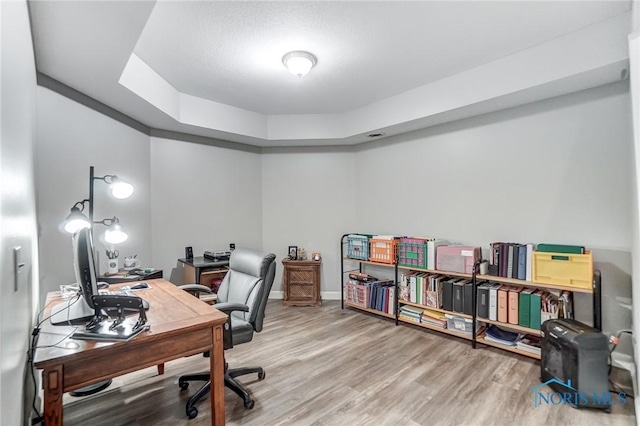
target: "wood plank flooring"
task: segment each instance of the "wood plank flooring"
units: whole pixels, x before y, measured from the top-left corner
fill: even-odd
[[[260,365],[266,370],[266,380],[258,381],[254,374],[239,379],[249,387],[256,402],[254,410],[244,409],[241,399],[228,390],[225,396],[227,425],[510,425],[634,425],[635,417],[632,398],[626,405],[615,405],[611,414],[595,410],[580,410],[565,406],[541,406],[534,409],[531,388],[539,384],[539,362],[531,359],[494,348],[472,349],[468,341],[408,325],[395,326],[393,321],[351,309],[340,310],[340,302],[324,302],[322,307],[283,307],[280,301],[269,301],[263,332],[255,335],[252,342],[238,346],[227,352],[227,360],[231,367]],[[154,367],[114,379],[112,386],[103,392],[85,398],[64,397],[64,425],[147,426],[209,425],[210,403],[206,400],[200,403],[198,418],[187,420],[184,407],[187,399],[200,385],[193,382],[187,391],[180,391],[176,383],[181,374],[206,370],[209,361],[199,355],[167,363],[164,376],[159,376]]]

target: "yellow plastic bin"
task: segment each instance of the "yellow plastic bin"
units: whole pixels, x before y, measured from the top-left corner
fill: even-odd
[[[533,251],[532,281],[541,284],[548,284],[592,290],[593,268],[593,260],[591,250],[585,250],[585,254],[554,253]]]

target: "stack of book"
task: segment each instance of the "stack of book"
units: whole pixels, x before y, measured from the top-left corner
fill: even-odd
[[[540,336],[528,334],[516,343],[516,347],[521,350],[539,355],[541,355],[541,351]]]
[[[420,323],[421,321],[423,310],[412,306],[404,305],[399,309],[399,318],[409,322]]]
[[[520,334],[504,330],[494,325],[492,325],[486,329],[485,334],[485,340],[489,341],[506,346],[516,346],[517,342],[523,337]]]
[[[427,309],[425,309],[421,316],[421,322],[437,327],[442,328],[447,328],[447,319],[444,313]]]

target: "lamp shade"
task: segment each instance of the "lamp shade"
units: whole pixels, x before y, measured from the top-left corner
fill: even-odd
[[[283,63],[291,73],[299,77],[307,75],[310,71],[317,63],[316,57],[312,54],[308,52],[302,51],[294,51],[288,53],[283,56],[282,61]]]
[[[70,213],[67,217],[65,221],[64,228],[66,232],[70,233],[74,233],[82,229],[91,227],[91,224],[88,218],[81,212],[79,208],[73,207]]]
[[[134,190],[133,185],[125,181],[118,178],[114,178],[110,185],[111,193],[115,198],[120,199],[124,199],[129,198],[133,194]]]
[[[114,244],[119,244],[127,240],[128,236],[122,227],[118,222],[115,222],[108,226],[108,227],[104,234],[104,238],[107,243]]]

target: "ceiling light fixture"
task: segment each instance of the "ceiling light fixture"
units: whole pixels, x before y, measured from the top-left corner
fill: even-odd
[[[282,59],[283,64],[287,67],[292,74],[298,76],[299,78],[308,74],[311,69],[317,64],[317,60],[315,56],[309,52],[303,51],[293,51],[284,55]]]

